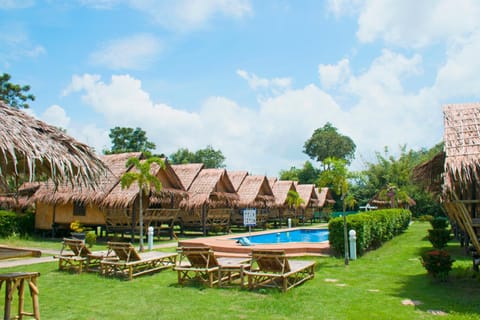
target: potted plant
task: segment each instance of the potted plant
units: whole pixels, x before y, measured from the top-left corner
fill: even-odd
[[[95,232],[91,230],[92,231],[88,231],[85,236],[85,241],[91,249],[96,242],[97,234],[96,236]]]
[[[81,224],[79,220],[76,220],[70,223],[71,235],[72,237],[77,239],[84,240],[85,238],[85,229],[83,225]]]

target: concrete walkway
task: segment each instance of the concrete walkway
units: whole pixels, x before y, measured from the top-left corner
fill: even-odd
[[[59,261],[53,257],[60,254],[60,250],[44,249],[32,248],[30,249],[38,250],[42,251],[42,257],[24,258],[15,258],[3,260],[0,260],[0,268],[18,267],[17,266],[29,265],[48,262]],[[173,243],[159,244],[153,246],[153,249],[168,248],[172,248],[177,247],[178,243],[174,242]],[[49,255],[47,256],[43,256],[44,255]],[[144,247],[147,248],[147,246]]]

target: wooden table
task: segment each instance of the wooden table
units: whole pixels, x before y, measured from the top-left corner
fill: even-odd
[[[16,290],[18,291],[18,316],[14,319],[22,319],[24,315],[33,317],[38,320],[40,319],[38,295],[38,290],[36,282],[41,273],[38,272],[13,272],[15,273],[0,274],[0,290],[4,282],[6,283],[4,314],[4,320],[10,320],[11,307],[11,303],[13,299],[13,296]],[[28,282],[33,308],[33,313],[25,312],[24,309],[24,286],[26,280]]]
[[[218,269],[219,277],[219,281],[218,286],[222,288],[222,281],[224,277],[228,279],[228,283],[231,284],[233,279],[240,278],[240,284],[242,288],[244,284],[244,277],[243,275],[245,270],[250,268],[250,258],[239,258],[221,257],[217,258],[219,265],[219,271]]]

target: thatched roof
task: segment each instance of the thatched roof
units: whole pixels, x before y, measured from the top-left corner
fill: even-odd
[[[295,187],[295,183],[294,181],[286,180],[278,180],[273,184],[272,189],[273,193],[275,197],[275,202],[277,206],[287,206],[286,202],[288,193],[291,190],[296,191]]]
[[[188,190],[189,198],[186,205],[190,208],[200,207],[203,205],[208,205],[211,207],[233,207],[238,202],[239,198],[233,186],[225,169],[202,169],[198,174]]]
[[[379,208],[390,208],[391,206],[390,198],[387,196],[382,196],[382,190],[378,192],[368,201],[368,205],[369,204],[373,206],[377,206]],[[406,200],[402,200],[397,198],[394,199],[395,203],[394,205],[400,207],[406,207],[415,206],[416,204],[415,200],[408,196]]]
[[[232,183],[236,191],[238,191],[240,186],[244,180],[248,175],[248,171],[227,171],[227,172]]]
[[[68,182],[72,184],[95,185],[97,179],[105,173],[106,168],[90,147],[75,140],[60,130],[37,119],[19,110],[7,106],[4,102],[0,101],[0,180],[3,180],[3,186],[6,177],[24,174],[32,181],[37,180],[37,177],[45,175],[51,178],[56,183]]]
[[[328,187],[318,188],[317,190],[319,202],[319,207],[321,208],[325,206],[327,204],[333,204],[336,202],[333,197],[332,192]]]
[[[313,184],[297,184],[295,187],[300,197],[304,202],[301,206],[302,208],[313,207],[318,207],[319,202],[318,197],[318,195],[315,189],[315,185]]]
[[[459,194],[471,188],[472,182],[478,182],[480,177],[480,103],[468,103],[464,104],[450,104],[444,106],[444,123],[445,127],[444,138],[445,162],[445,179],[444,183],[445,191]]]
[[[432,159],[421,164],[415,167],[413,170],[412,176],[415,181],[420,183],[430,192],[437,194],[441,194],[442,190],[443,180],[444,167],[445,163],[445,152],[442,151],[435,155]]]
[[[15,209],[20,209],[27,208],[33,204],[29,201],[31,196],[37,191],[41,184],[37,182],[26,182],[21,185],[18,189],[18,193],[12,193],[4,194],[0,195],[0,208]]]
[[[240,198],[239,203],[239,207],[261,207],[259,208],[275,206],[275,199],[272,189],[265,176],[252,176],[250,175],[245,177],[237,192]]]
[[[174,171],[182,183],[185,189],[185,190],[189,190],[190,186],[204,166],[204,164],[202,163],[191,163],[187,164],[173,164],[171,165]]]
[[[84,203],[91,203],[100,204],[110,192],[119,182],[121,175],[129,169],[124,166],[130,157],[136,157],[140,159],[142,157],[142,153],[138,152],[133,152],[131,153],[125,153],[101,156],[101,159],[108,169],[107,174],[102,177],[95,188],[89,187],[84,187],[80,185],[72,185],[64,183],[58,186],[57,186],[50,182],[41,184],[40,188],[37,190],[32,198],[35,201],[51,204],[63,204],[75,201],[78,201]]]

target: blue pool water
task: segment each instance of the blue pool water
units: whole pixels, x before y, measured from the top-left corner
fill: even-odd
[[[286,231],[267,233],[268,234],[252,235],[247,237],[252,244],[274,244],[278,243],[301,242],[321,242],[328,241],[328,229],[295,229],[297,230]]]

